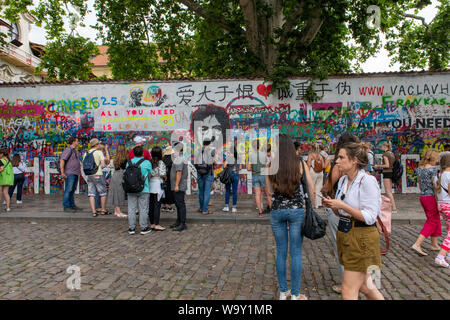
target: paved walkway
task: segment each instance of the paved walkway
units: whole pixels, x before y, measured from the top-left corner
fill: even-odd
[[[61,195],[33,195],[23,195],[23,204],[17,205],[14,194],[10,212],[0,211],[0,221],[7,220],[34,220],[59,221],[68,219],[72,221],[91,221],[94,219],[101,221],[107,220],[118,221],[122,221],[125,219],[119,219],[113,216],[104,216],[92,217],[87,195],[76,195],[76,205],[84,209],[83,212],[71,213],[63,212],[62,207],[62,199]],[[254,223],[269,224],[269,216],[265,215],[262,219],[258,217],[253,195],[239,195],[237,207],[238,213],[227,213],[222,211],[224,204],[224,195],[217,194],[212,196],[210,202],[213,214],[205,216],[201,214],[197,211],[199,207],[197,195],[186,196],[188,223]],[[397,214],[392,216],[393,224],[423,224],[425,221],[425,215],[419,201],[419,196],[416,194],[395,194],[396,204],[399,209]],[[168,224],[176,219],[176,213],[171,213],[161,212],[161,224]],[[126,213],[127,207],[125,206],[121,209]],[[319,209],[318,213],[324,213],[324,209]]]
[[[185,300],[196,299],[258,299],[269,300],[278,298],[278,288],[275,270],[275,246],[270,226],[256,223],[224,224],[189,224],[189,229],[180,233],[169,231],[151,233],[147,235],[128,235],[124,224],[101,221],[91,221],[63,220],[59,222],[41,220],[32,222],[1,219],[0,227],[0,299],[181,299]],[[437,268],[433,263],[434,252],[430,252],[430,245],[428,241],[423,246],[431,255],[421,258],[409,248],[419,233],[420,225],[398,225],[393,230],[390,252],[382,258],[381,290],[386,299],[429,299],[450,300],[450,269]],[[331,292],[331,286],[339,281],[338,272],[331,250],[329,235],[313,242],[305,238],[303,249],[303,276],[301,292],[313,300],[340,299],[340,295]],[[81,290],[70,291],[65,285],[71,275],[65,271],[72,265],[80,267]]]

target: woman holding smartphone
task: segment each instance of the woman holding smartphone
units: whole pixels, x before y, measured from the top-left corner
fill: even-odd
[[[377,217],[381,208],[381,192],[375,177],[366,174],[364,168],[368,165],[367,146],[360,143],[347,143],[340,149],[336,163],[343,175],[339,180],[335,199],[328,198],[323,200],[325,206],[331,208],[336,215],[340,216],[337,234],[337,246],[340,265],[344,266],[342,289],[342,296],[344,300],[357,300],[360,290],[369,300],[385,300],[373,283],[369,272],[378,272],[381,268],[380,239],[376,224]]]

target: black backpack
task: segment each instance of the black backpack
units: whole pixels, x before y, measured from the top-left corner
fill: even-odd
[[[398,182],[401,178],[403,174],[403,166],[400,161],[401,160],[396,159],[394,162],[393,167],[392,178],[393,182]]]
[[[137,193],[142,192],[145,186],[146,177],[144,178],[141,171],[140,164],[146,159],[140,159],[137,163],[133,164],[130,159],[128,162],[128,166],[125,171],[123,175],[122,185],[125,192],[128,193]]]
[[[205,163],[203,158],[204,152],[204,148],[202,148],[202,151],[201,156],[202,154],[201,162],[203,163],[199,164],[196,164],[195,167],[197,171],[198,175],[206,175],[210,173],[212,165],[207,164]]]
[[[97,151],[98,150],[93,150],[95,151],[89,152],[87,153],[84,158],[83,163],[83,170],[86,176],[87,175],[91,175],[95,174],[98,170],[98,166],[95,162],[95,157],[94,159],[93,153]]]

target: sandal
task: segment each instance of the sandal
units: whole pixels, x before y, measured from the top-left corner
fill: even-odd
[[[212,212],[208,210],[209,211],[203,212],[202,213],[203,215],[207,215],[212,214]]]
[[[97,217],[98,215],[98,213],[97,212],[93,212],[92,215],[93,217]]]
[[[340,294],[342,293],[342,289],[341,287],[337,285],[334,285],[331,287],[334,292]]]
[[[151,228],[155,231],[163,231],[167,229],[161,226],[160,225],[158,229],[157,227]]]

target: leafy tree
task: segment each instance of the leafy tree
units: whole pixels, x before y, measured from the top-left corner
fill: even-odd
[[[426,24],[416,16],[418,10],[430,5],[431,1],[421,0],[192,0],[95,0],[98,22],[98,36],[109,48],[110,64],[115,78],[139,78],[169,76],[189,76],[200,77],[223,76],[261,76],[276,83],[273,88],[286,84],[287,76],[304,74],[323,79],[330,73],[359,72],[361,63],[377,53],[381,46],[380,31],[386,33],[388,49],[393,62],[400,62],[402,70],[417,68],[447,68],[449,56],[449,40],[446,24],[449,20],[449,0],[439,1],[439,13],[431,23]],[[69,3],[80,7],[80,16],[86,14],[86,2],[82,0],[41,0],[36,12],[39,20],[44,23],[52,39],[64,32],[61,18],[68,11],[63,9]],[[367,11],[370,5],[376,5],[380,11],[379,27],[374,28],[366,22],[371,19],[371,13]],[[407,14],[412,9],[416,9],[415,14]],[[158,63],[158,55],[165,63]]]
[[[37,74],[46,68],[48,80],[71,80],[75,79],[86,80],[90,78],[92,73],[91,67],[94,64],[89,61],[92,57],[92,55],[101,53],[100,52],[97,45],[86,38],[69,35],[65,39],[52,41],[45,46],[45,53],[41,58],[42,62],[36,70]]]

